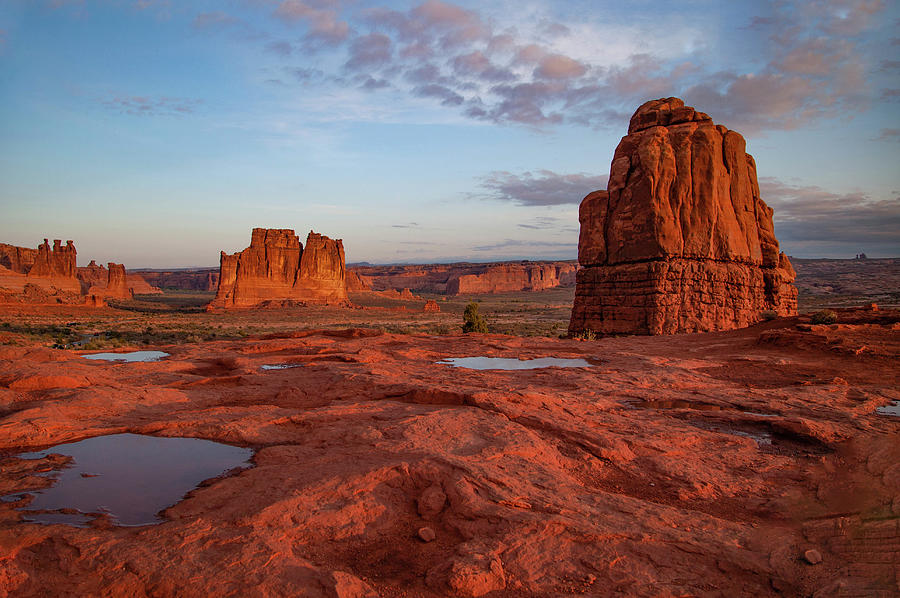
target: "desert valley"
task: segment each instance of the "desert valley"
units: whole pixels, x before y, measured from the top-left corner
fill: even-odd
[[[220,268],[128,270],[121,264],[77,266],[76,243],[46,240],[35,248],[0,246],[0,596],[324,596],[344,598],[470,596],[897,596],[900,584],[900,258],[793,259],[781,251],[745,139],[675,97],[646,102],[636,110],[612,160],[607,189],[589,192],[580,204],[579,259],[386,265],[346,264],[344,240],[310,231],[304,240],[290,228],[253,228],[245,250],[220,254]]]

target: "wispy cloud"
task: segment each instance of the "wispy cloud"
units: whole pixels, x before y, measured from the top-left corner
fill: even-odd
[[[562,21],[530,5],[513,27],[489,16],[489,9],[472,10],[444,0],[428,0],[403,10],[335,0],[284,0],[258,4],[283,27],[297,28],[297,36],[274,42],[267,36],[265,49],[286,60],[300,48],[305,52],[330,52],[328,64],[337,64],[321,82],[375,92],[386,90],[408,94],[409,99],[427,99],[468,119],[545,128],[569,123],[589,127],[621,126],[638,104],[650,98],[678,95],[712,115],[714,119],[746,133],[795,128],[828,117],[851,115],[866,108],[879,96],[873,73],[894,67],[866,43],[865,34],[882,24],[879,18],[886,6],[882,0],[834,0],[822,3],[788,0],[758,6],[759,13],[745,28],[761,48],[758,58],[738,67],[711,66],[702,27],[676,27],[650,22],[628,25]],[[196,28],[237,30],[244,26],[240,20],[218,11],[200,14],[195,21]]]
[[[203,104],[202,100],[188,98],[168,97],[162,96],[158,97],[117,95],[101,100],[101,104],[108,109],[117,113],[141,116],[180,116],[192,113]]]
[[[577,250],[577,243],[538,241],[534,240],[506,239],[504,241],[494,244],[473,247],[471,251],[480,252],[492,252],[505,250],[515,248],[523,248],[532,249],[536,251],[543,251],[549,248],[559,248],[567,250]]]
[[[874,139],[877,141],[900,142],[900,128],[882,128],[877,138]]]
[[[544,206],[568,204],[579,204],[586,195],[594,190],[606,188],[608,175],[595,176],[584,173],[561,174],[548,170],[540,170],[535,173],[525,172],[516,174],[504,171],[495,171],[482,178],[480,186],[488,192],[481,197],[502,201],[506,201],[525,206]]]

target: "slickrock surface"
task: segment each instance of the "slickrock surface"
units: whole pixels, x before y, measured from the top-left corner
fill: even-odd
[[[222,251],[219,281],[216,297],[210,304],[210,308],[251,307],[259,305],[278,305],[291,302],[319,304],[344,304],[348,302],[345,284],[345,260],[342,242],[310,231],[305,249],[292,229],[267,229],[257,228],[252,231],[251,244],[246,250],[230,255]]]
[[[779,251],[772,224],[772,211],[760,198],[755,162],[745,151],[745,139],[673,97],[644,103],[631,118],[628,135],[622,139],[614,154],[607,191],[596,191],[585,197],[580,207],[579,274],[569,332],[576,333],[587,330],[605,334],[626,333],[661,334],[732,329],[759,322],[761,312],[770,310],[784,316],[796,313],[796,290],[792,284],[794,272],[787,257]]]
[[[431,264],[384,266],[355,266],[351,271],[359,276],[368,286],[377,291],[409,289],[413,291],[451,295],[537,291],[564,286],[574,286],[577,266],[574,262],[525,262]]]
[[[254,467],[207,483],[164,513],[166,522],[152,527],[35,525],[19,521],[25,499],[0,503],[0,596],[101,595],[404,597],[481,596],[510,598],[569,595],[624,596],[895,596],[900,587],[900,421],[874,411],[900,396],[900,314],[882,311],[841,315],[840,325],[796,325],[798,318],[777,320],[745,329],[685,336],[606,338],[596,342],[494,335],[447,336],[395,335],[363,330],[294,332],[270,337],[154,348],[172,353],[164,362],[120,364],[90,361],[70,352],[19,346],[0,346],[0,496],[50,484],[39,473],[60,465],[59,459],[19,460],[14,454],[103,434],[132,433],[202,438],[255,448]],[[500,371],[465,370],[434,363],[448,357],[586,358],[593,367]],[[289,364],[295,368],[264,371],[262,365]],[[822,563],[809,565],[810,550],[820,554]]]

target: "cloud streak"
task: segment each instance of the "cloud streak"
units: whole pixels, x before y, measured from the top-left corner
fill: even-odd
[[[111,111],[123,114],[139,116],[182,116],[192,113],[203,104],[202,100],[186,98],[138,96],[117,95],[101,100],[101,105]]]
[[[584,173],[561,174],[548,170],[540,170],[535,173],[527,172],[516,174],[505,171],[494,171],[482,178],[481,186],[487,192],[483,197],[494,200],[511,202],[523,206],[549,206],[569,204],[578,205],[587,194],[593,191],[606,188],[608,175],[595,176]]]
[[[760,182],[760,191],[763,198],[774,210],[774,218],[779,241],[790,250],[793,247],[829,247],[843,250],[845,255],[849,256],[860,250],[888,255],[900,255],[900,196],[889,199],[874,199],[864,192],[834,193],[817,186],[791,185],[771,177],[761,177]]]

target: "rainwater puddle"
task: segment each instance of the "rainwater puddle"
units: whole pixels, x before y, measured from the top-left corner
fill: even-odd
[[[461,358],[449,358],[436,362],[437,364],[470,369],[485,370],[522,370],[552,367],[589,367],[593,365],[584,359],[577,358],[573,359],[557,358],[552,357],[523,360],[512,358],[468,357]]]
[[[56,481],[52,487],[15,494],[33,494],[33,500],[22,509],[25,520],[44,524],[61,523],[84,527],[93,519],[89,514],[107,513],[115,524],[125,526],[153,525],[164,521],[158,515],[159,511],[174,505],[203,481],[220,475],[234,468],[247,466],[253,450],[195,438],[167,438],[125,433],[96,437],[73,443],[58,445],[39,452],[19,454],[19,458],[38,459],[53,453],[71,456],[73,461],[55,473]]]
[[[303,364],[290,364],[284,363],[286,364],[280,364],[262,365],[261,368],[263,370],[278,370],[289,369],[299,367]]]
[[[163,358],[169,356],[169,354],[161,351],[133,351],[135,352],[117,353],[101,353],[85,355],[81,356],[87,359],[98,360],[103,360],[121,362],[149,362],[158,361]]]
[[[887,416],[900,417],[900,401],[895,401],[890,405],[879,407],[875,410],[878,414]]]

